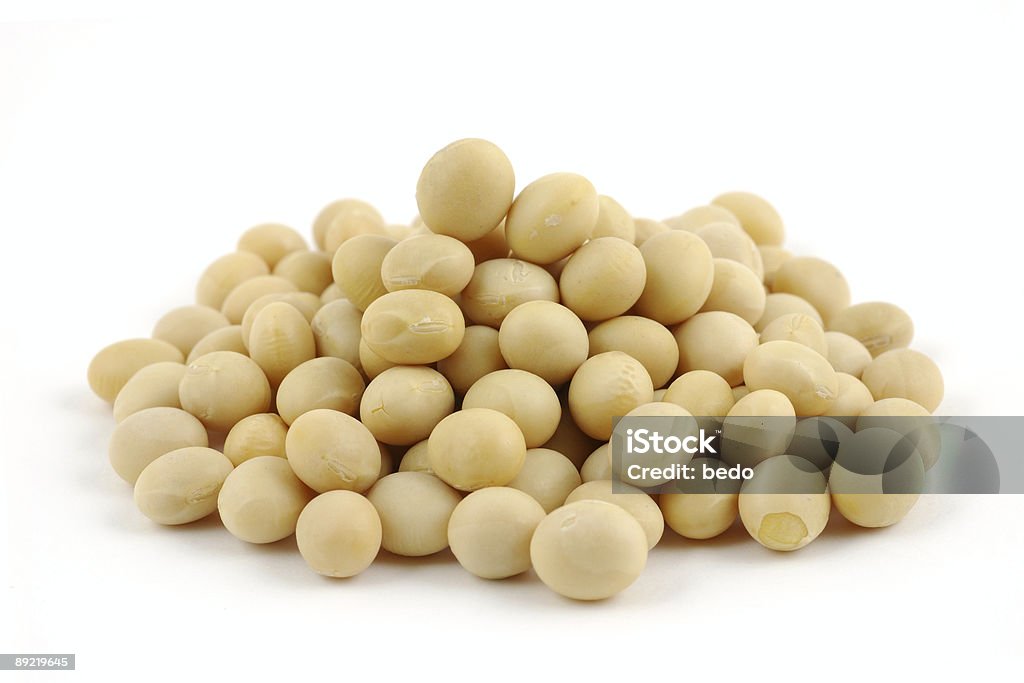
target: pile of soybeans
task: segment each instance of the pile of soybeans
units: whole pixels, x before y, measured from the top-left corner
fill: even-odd
[[[892,303],[852,304],[846,279],[831,263],[783,249],[784,225],[771,204],[751,193],[731,192],[665,221],[636,218],[579,174],[557,173],[538,178],[516,194],[513,168],[504,153],[490,141],[467,139],[451,143],[426,162],[415,192],[420,215],[409,225],[387,224],[371,205],[351,198],[330,203],[314,220],[312,250],[298,231],[281,224],[260,224],[241,235],[237,250],[212,262],[198,281],[195,303],[171,310],[156,323],[151,337],[120,341],[101,350],[87,369],[92,391],[113,405],[112,468],[131,485],[140,512],[158,524],[185,525],[217,512],[226,530],[246,543],[272,543],[296,534],[297,548],[312,570],[331,577],[350,577],[368,568],[381,550],[405,556],[426,556],[450,547],[459,564],[480,578],[499,579],[530,571],[561,595],[583,600],[608,598],[636,581],[666,525],[686,538],[707,539],[722,533],[739,519],[755,540],[776,551],[801,549],[822,533],[832,509],[862,527],[893,525],[911,509],[918,496],[839,488],[858,475],[837,466],[798,469],[810,492],[772,492],[754,486],[759,473],[795,468],[789,436],[745,453],[755,475],[741,487],[654,494],[615,482],[609,444],[615,417],[657,415],[720,420],[763,415],[792,421],[792,435],[815,419],[850,434],[879,428],[873,420],[894,416],[928,417],[943,399],[942,375],[929,357],[907,348],[914,334],[910,316]]]

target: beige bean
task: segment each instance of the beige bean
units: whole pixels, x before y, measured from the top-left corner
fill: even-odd
[[[353,415],[357,413],[365,386],[363,379],[359,371],[346,361],[332,357],[320,357],[303,362],[290,371],[281,382],[276,395],[276,404],[278,412],[285,423],[291,424],[301,415],[311,410],[325,408]]]
[[[791,313],[780,316],[765,326],[760,335],[761,344],[771,341],[791,341],[810,348],[822,356],[827,356],[828,350],[824,330],[817,320],[807,315],[796,313]]]
[[[913,338],[914,330],[913,322],[908,314],[896,305],[884,302],[868,302],[851,306],[835,313],[829,321],[828,329],[844,333],[858,340],[876,357],[889,350],[908,347]]]
[[[381,465],[378,474],[378,480],[396,471],[395,464],[395,456],[392,454],[391,447],[378,440],[377,443],[381,458]]]
[[[461,395],[467,393],[472,385],[484,376],[495,371],[506,369],[507,365],[500,351],[498,340],[498,331],[485,325],[475,325],[466,327],[462,342],[451,355],[438,361],[437,368],[447,379],[456,393]]]
[[[288,537],[295,532],[299,516],[304,508],[315,495],[293,472],[288,462],[282,458],[271,456],[251,458],[234,468],[224,481],[217,499],[217,508],[225,528],[234,536],[243,541],[256,544],[272,543]]]
[[[463,309],[472,322],[497,328],[511,310],[525,302],[539,300],[559,302],[559,291],[557,282],[544,268],[518,259],[502,258],[479,263],[475,270],[473,276],[461,295]]]
[[[429,455],[428,440],[425,439],[417,443],[407,449],[400,462],[398,471],[405,472],[405,471],[422,472],[429,474],[434,474],[433,470],[430,464]]]
[[[410,445],[428,438],[435,426],[454,411],[455,397],[451,386],[441,373],[427,367],[397,366],[381,372],[367,386],[359,406],[359,417],[375,438],[387,444]]]
[[[561,418],[561,406],[555,390],[545,380],[531,373],[515,369],[506,369],[493,372],[481,378],[466,392],[462,403],[463,409],[478,408],[487,408],[498,411],[512,419],[522,432],[527,448],[534,449],[546,443],[553,435]]]
[[[299,516],[296,527],[296,538],[298,550],[311,569],[322,575],[337,578],[347,578],[361,573],[374,561],[381,547],[382,525],[377,511],[365,497],[350,491],[330,491],[321,494],[308,503]]]
[[[425,290],[403,290],[386,294],[378,299],[366,309],[361,321],[362,341],[379,356],[392,363],[413,365],[433,363],[450,355],[457,349],[464,335],[465,325],[462,313],[454,302],[442,294]]]
[[[736,314],[752,325],[762,317],[765,308],[766,292],[761,281],[750,268],[730,259],[715,258],[713,284],[707,299],[701,308],[701,312],[712,311],[724,311]]]
[[[790,293],[799,296],[812,304],[826,322],[834,315],[849,306],[851,298],[849,286],[844,276],[834,265],[822,259],[813,257],[795,257],[787,260],[779,266],[773,281],[772,288],[774,292]]]
[[[563,271],[572,255],[571,254],[553,263],[542,266],[556,281],[560,280]]]
[[[760,253],[764,271],[763,281],[765,286],[771,290],[774,283],[775,276],[780,266],[793,257],[791,252],[777,245],[758,245],[758,249]]]
[[[384,226],[384,219],[374,207],[365,201],[350,198],[335,201],[324,207],[315,218],[313,225],[314,242],[319,249],[333,253],[337,247],[335,243],[331,249],[327,249],[327,233],[334,219],[341,217],[339,224],[348,227],[358,225],[373,225]],[[340,226],[334,238],[339,239],[344,235],[344,231]]]
[[[272,303],[282,302],[290,305],[297,309],[310,325],[321,306],[320,298],[307,292],[287,292],[285,293],[276,293],[265,295],[255,300],[247,309],[241,323],[241,329],[242,337],[247,353],[252,327],[257,315],[267,306]]]
[[[644,244],[651,238],[656,235],[668,232],[672,229],[666,224],[657,220],[646,218],[634,218],[635,235],[634,242],[637,247],[641,247]]]
[[[337,490],[366,491],[378,478],[381,468],[381,454],[377,443],[370,431],[355,418],[337,411],[326,409],[315,409],[300,415],[290,426],[286,435],[285,448],[287,460],[298,477],[308,486],[318,492]]]
[[[904,450],[904,435],[889,428],[867,427],[840,443],[838,453],[829,474],[829,486],[833,503],[842,516],[858,526],[873,528],[890,526],[902,520],[917,502],[924,483],[925,468],[921,452]]]
[[[723,417],[733,408],[735,401],[731,387],[725,379],[716,373],[705,370],[694,370],[685,373],[673,381],[663,397],[664,401],[678,405],[694,416],[709,417]]]
[[[192,305],[175,308],[161,317],[153,329],[152,336],[156,339],[160,339],[176,346],[185,357],[190,353],[195,344],[208,334],[218,329],[226,327],[230,324],[227,318],[219,311],[210,307],[198,305]]]
[[[771,341],[754,348],[743,363],[743,382],[753,391],[761,389],[773,389],[785,394],[792,403],[797,415],[804,416],[820,415],[827,411],[834,401],[838,392],[838,379],[835,372],[824,356],[803,345],[790,341]]]
[[[719,375],[733,386],[743,383],[743,365],[746,358],[758,346],[758,335],[750,324],[735,314],[719,311],[698,313],[674,329],[674,335],[679,348],[679,361],[678,370],[681,374],[696,370],[707,370]]]
[[[580,474],[575,465],[564,456],[550,449],[532,448],[527,450],[523,466],[517,475],[508,483],[508,487],[522,491],[528,494],[540,504],[546,513],[550,512],[564,504],[568,495],[581,484]]]
[[[211,332],[198,341],[185,359],[187,364],[202,356],[215,351],[231,351],[245,355],[249,353],[242,336],[242,330],[241,325],[230,325]]]
[[[827,483],[823,474],[814,468],[807,467],[806,462],[796,456],[780,455],[762,462],[754,468],[754,476],[743,483],[738,501],[739,515],[748,533],[764,547],[779,551],[793,551],[804,547],[818,537],[827,523],[831,506]]]
[[[679,348],[672,333],[663,325],[655,321],[639,316],[621,316],[603,322],[592,328],[588,335],[591,356],[610,351],[621,351],[631,356],[640,362],[648,372],[655,387],[663,387],[671,378],[678,366]]]
[[[630,309],[643,293],[646,282],[646,268],[644,258],[640,251],[630,243],[615,237],[604,237],[590,240],[570,256],[559,278],[561,301],[584,321],[602,321],[621,315]]]
[[[919,404],[930,412],[935,412],[941,403],[944,393],[944,384],[941,372],[935,363],[927,355],[915,350],[897,348],[879,355],[864,369],[862,380],[876,400],[891,398],[904,398]]]
[[[349,362],[358,370],[362,370],[359,352],[359,345],[361,338],[360,326],[363,313],[345,298],[325,304],[317,313],[310,323],[316,345],[317,356],[333,356]]]
[[[592,438],[606,441],[611,438],[613,417],[624,415],[638,406],[653,401],[653,385],[649,374],[641,363],[625,353],[613,351],[595,355],[587,360],[579,367],[570,384],[568,402],[573,419],[582,431]]]
[[[552,437],[542,446],[563,454],[579,468],[583,465],[587,458],[600,443],[583,432],[576,423],[568,406],[567,398],[564,394],[561,398],[561,418]]]
[[[874,403],[874,398],[866,386],[857,378],[851,375],[842,372],[836,373],[838,383],[837,395],[831,406],[822,415],[834,417],[848,427],[853,429],[861,413]]]
[[[583,464],[580,471],[582,481],[586,482],[612,479],[612,465],[610,445],[606,443],[600,446],[589,455]]]
[[[722,459],[731,464],[738,464],[745,467],[753,467],[769,458],[785,453],[791,442],[796,425],[796,412],[792,403],[784,393],[770,389],[755,390],[738,399],[724,420],[722,434]]]
[[[552,263],[569,255],[590,237],[599,215],[599,203],[596,191],[587,179],[573,173],[555,173],[540,178],[527,185],[516,197],[509,209],[505,227],[506,241],[517,257],[539,265]]]
[[[746,232],[732,223],[709,223],[698,229],[693,233],[706,243],[713,256],[717,258],[724,258],[736,261],[751,269],[761,282],[764,277],[764,269],[760,253],[755,243]]]
[[[268,304],[255,318],[249,336],[250,357],[260,366],[272,387],[278,387],[287,374],[300,365],[316,356],[315,340],[309,325],[305,318],[295,307],[283,302],[276,302]]]
[[[579,600],[598,600],[607,598],[625,589],[637,579],[646,564],[648,541],[643,529],[632,515],[619,506],[600,500],[580,500],[555,510],[540,522],[531,541],[531,559],[537,575],[552,590],[564,596]]]
[[[531,567],[530,543],[536,527],[545,516],[545,511],[532,497],[521,491],[507,487],[490,487],[470,493],[454,508],[448,523],[448,540],[453,553],[461,565],[472,574],[487,579],[502,579],[528,571]]]
[[[654,395],[654,402],[664,402],[664,397],[667,391],[667,387],[663,387],[655,390]]]
[[[365,311],[374,301],[387,293],[381,277],[382,264],[389,251],[398,243],[394,240],[386,236],[365,234],[354,237],[338,248],[333,257],[332,268],[334,280],[341,288],[347,299],[361,311]]]
[[[243,282],[255,277],[268,275],[270,270],[266,263],[259,255],[246,251],[239,251],[222,256],[207,267],[198,281],[196,291],[196,303],[221,310],[225,299],[233,289]]]
[[[110,403],[114,402],[118,394],[135,373],[146,366],[160,362],[182,363],[185,358],[178,348],[167,342],[156,339],[130,339],[113,343],[100,350],[91,361],[87,371],[87,380],[92,391],[102,399]]]
[[[294,252],[306,250],[307,246],[302,236],[294,229],[285,225],[274,223],[267,223],[255,226],[245,231],[239,239],[237,247],[240,251],[252,252],[264,260],[269,268],[273,269],[286,256]]]
[[[147,465],[136,480],[134,490],[134,501],[141,512],[152,521],[166,525],[182,525],[201,519],[216,511],[218,494],[226,478],[233,469],[232,463],[220,452],[206,447],[185,447],[166,453]]]
[[[711,223],[730,223],[742,228],[738,219],[727,208],[713,204],[695,207],[677,216],[669,218],[664,221],[670,228],[693,232]]]
[[[658,504],[663,514],[666,525],[685,538],[697,540],[705,540],[721,535],[732,526],[738,515],[738,484],[718,479],[704,479],[702,475],[693,479],[675,482],[678,493],[661,493],[658,498]],[[697,472],[703,473],[705,465],[714,470],[722,465],[718,460],[705,458],[695,458],[690,462]]]
[[[227,432],[242,418],[267,411],[271,400],[271,390],[269,382],[258,364],[246,356],[231,351],[218,351],[199,357],[190,363],[179,385],[179,396],[182,408],[201,420],[208,429]]]
[[[376,209],[368,210],[358,206],[352,206],[336,213],[331,220],[327,228],[324,238],[324,251],[330,254],[336,253],[340,246],[350,240],[363,235],[388,236],[388,229]]]
[[[268,275],[263,275],[248,279],[238,285],[227,295],[221,308],[221,312],[227,317],[231,324],[240,324],[246,311],[252,303],[264,296],[270,294],[292,292],[298,292],[297,287],[290,281],[280,276]]]
[[[387,291],[392,292],[408,289],[426,289],[450,296],[454,296],[463,290],[473,276],[475,263],[472,251],[458,240],[444,235],[431,234],[411,237],[396,244],[385,256],[381,265],[381,280]]]
[[[450,519],[461,498],[459,494],[435,476],[420,472],[397,472],[381,479],[367,494],[367,498],[378,512],[382,527],[382,547],[389,552],[399,555],[413,557],[431,555],[448,547],[448,527]]]
[[[711,203],[729,210],[738,219],[744,230],[758,244],[778,245],[784,241],[785,233],[781,217],[772,205],[762,198],[752,193],[746,192],[731,192],[718,195]]]
[[[113,404],[113,418],[118,422],[135,413],[147,408],[158,407],[180,408],[178,386],[187,366],[178,362],[164,361],[145,366],[136,372],[118,393]]]
[[[365,342],[365,340],[360,339],[359,346],[359,357],[362,373],[371,380],[389,368],[396,367],[398,364],[388,361],[373,351]]]
[[[714,266],[711,252],[701,239],[686,231],[666,231],[645,241],[640,249],[646,265],[647,275],[645,287],[635,306],[636,313],[666,325],[680,323],[695,314],[704,304],[711,290],[714,277]]]
[[[794,313],[808,316],[816,320],[819,324],[823,324],[820,315],[814,307],[805,300],[795,295],[784,293],[770,293],[766,297],[764,314],[754,326],[755,330],[760,333],[764,330],[766,326],[781,316]]]
[[[646,536],[648,549],[653,548],[663,537],[665,521],[659,506],[652,497],[640,489],[623,483],[614,484],[609,480],[598,480],[582,484],[570,492],[564,503],[569,504],[582,500],[599,500],[617,505],[632,515],[640,525]]]
[[[441,420],[430,435],[428,445],[431,468],[442,481],[459,490],[472,491],[488,486],[504,486],[514,479],[521,469],[525,459],[526,445],[521,431],[512,419],[493,409],[471,408],[456,412]]]
[[[591,239],[598,239],[602,237],[616,237],[632,244],[635,243],[636,233],[636,226],[633,218],[620,204],[610,197],[603,195],[598,195],[599,209],[597,221],[591,233]]]
[[[224,444],[224,454],[235,467],[246,461],[256,457],[267,456],[285,457],[285,442],[288,426],[279,415],[272,413],[258,413],[239,420],[227,434]]]
[[[450,236],[466,241],[479,239],[495,228],[510,210],[515,187],[515,177],[511,163],[499,147],[485,140],[471,138],[456,141],[434,154],[422,170],[416,187],[416,199],[422,221],[435,233]]]
[[[879,417],[883,418],[904,416],[930,418],[931,412],[919,404],[904,398],[889,398],[876,401],[861,414],[865,419],[869,417]],[[870,426],[884,426],[884,424],[871,425],[858,421],[858,428]]]
[[[511,253],[505,238],[504,221],[495,228],[479,239],[464,242],[473,254],[476,265],[490,260],[507,258]]]
[[[333,282],[333,273],[332,276],[332,281],[323,291],[320,296],[323,305],[338,300],[347,300],[343,291],[337,283]]]
[[[860,379],[863,371],[872,360],[871,354],[863,344],[856,339],[842,332],[828,331],[824,334],[827,348],[827,358],[837,372],[844,372]]]
[[[208,447],[208,435],[202,424],[196,418],[182,410],[170,407],[155,407],[142,410],[127,417],[117,425],[112,434],[108,449],[109,460],[116,474],[129,483],[134,485],[142,471],[152,462],[164,454],[177,449],[193,446]]]
[[[667,525],[683,537],[696,540],[706,540],[720,535],[730,528],[738,515],[738,494],[688,493],[670,494],[662,493],[658,499]]]
[[[570,380],[577,369],[587,358],[589,351],[589,341],[585,325],[571,310],[562,305],[546,301],[533,301],[522,304],[511,311],[501,323],[498,340],[502,355],[509,367],[533,373],[553,385],[560,385]]]
[[[847,520],[859,526],[869,528],[880,528],[890,526],[899,522],[907,515],[917,502],[920,496],[916,494],[884,493],[832,493],[832,501],[837,511]],[[840,474],[848,472],[839,468],[834,468],[837,486],[842,489]],[[830,477],[830,486],[833,481]]]
[[[388,231],[388,235],[399,241],[413,236],[422,235],[434,234],[422,221],[419,215],[415,214],[414,221],[407,226],[400,224],[392,224],[387,227]]]
[[[290,280],[300,291],[320,296],[330,285],[334,284],[332,269],[332,258],[327,252],[302,250],[290,253],[285,256],[274,266],[273,274]]]

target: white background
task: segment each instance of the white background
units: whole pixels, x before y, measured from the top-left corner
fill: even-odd
[[[91,680],[129,674],[207,679],[238,666],[271,676],[429,675],[430,680],[634,676],[693,680],[704,676],[830,679],[1016,672],[1024,661],[1024,542],[1021,497],[926,499],[896,528],[866,533],[837,520],[817,542],[795,554],[773,554],[747,539],[740,527],[703,545],[669,536],[651,555],[648,570],[628,591],[602,604],[576,604],[553,595],[532,575],[498,583],[474,579],[446,553],[420,562],[385,556],[353,581],[330,581],[308,571],[289,540],[267,547],[245,546],[213,522],[182,529],[157,528],[134,510],[130,490],[108,467],[105,450],[113,424],[108,407],[88,392],[84,370],[95,351],[115,339],[147,335],[162,311],[190,301],[198,273],[253,223],[281,220],[306,232],[320,206],[343,196],[365,197],[396,222],[412,219],[418,170],[432,153],[455,138],[480,135],[500,144],[516,166],[519,187],[545,172],[579,171],[638,216],[667,217],[733,188],[768,196],[784,216],[793,250],[825,256],[846,272],[856,300],[889,299],[911,311],[917,325],[916,347],[933,355],[947,376],[946,414],[1023,414],[1021,340],[1024,16],[1018,3],[714,3],[671,11],[635,1],[614,4],[392,5],[280,14],[250,7],[146,14],[130,7],[4,2],[0,41],[0,270],[3,446],[0,450],[0,652],[77,652],[79,676]]]

